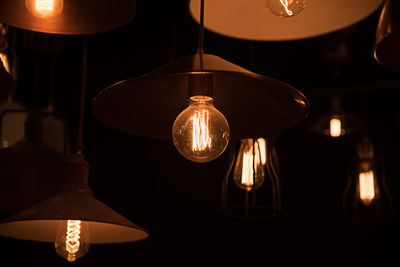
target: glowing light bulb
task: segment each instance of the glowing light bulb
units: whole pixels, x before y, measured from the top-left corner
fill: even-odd
[[[71,262],[86,255],[89,249],[89,232],[88,227],[86,222],[78,220],[68,220],[60,222],[59,227],[57,234],[55,245],[56,252],[62,257],[66,259]]]
[[[28,11],[34,16],[40,18],[49,18],[58,16],[62,13],[64,1],[62,0],[25,0],[25,4]]]
[[[330,121],[330,131],[329,133],[331,137],[338,137],[340,136],[342,132],[341,121],[339,118],[333,117]]]
[[[216,109],[213,105],[213,98],[206,96],[192,96],[190,99],[190,106],[178,115],[173,125],[172,134],[174,144],[180,154],[189,160],[196,162],[207,162],[213,160],[223,153],[229,142],[229,125],[223,114]]]
[[[375,198],[375,183],[374,172],[371,170],[363,172],[363,171],[359,173],[359,197],[363,204],[367,206],[368,206],[372,203]]]
[[[249,191],[259,188],[263,183],[265,179],[265,175],[264,166],[266,161],[267,160],[263,161],[263,154],[265,160],[266,152],[266,144],[264,139],[252,140],[254,139],[242,139],[234,170],[234,176],[233,178],[236,185],[240,188],[244,190]]]
[[[265,0],[266,5],[269,10],[275,15],[277,16],[290,17],[294,16],[298,14],[306,7],[308,0]]]

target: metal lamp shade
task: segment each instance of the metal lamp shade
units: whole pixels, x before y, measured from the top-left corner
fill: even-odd
[[[190,76],[209,74],[214,78],[214,92],[213,96],[215,107],[224,114],[231,128],[231,138],[236,139],[254,136],[272,136],[297,124],[308,114],[309,106],[308,100],[298,91],[289,85],[277,80],[254,73],[213,55],[207,54],[196,54],[179,58],[143,76],[126,80],[111,86],[99,93],[93,102],[93,111],[96,117],[106,124],[118,130],[136,135],[159,139],[171,139],[171,130],[176,117],[188,106],[188,81]]]
[[[139,227],[109,207],[93,197],[92,193],[87,184],[89,166],[83,158],[78,156],[71,161],[68,167],[67,172],[70,178],[69,183],[63,186],[64,192],[15,215],[7,219],[0,224],[0,234],[9,237],[35,241],[50,242],[54,242],[56,237],[58,226],[61,221],[70,220],[80,220],[88,223],[90,235],[90,241],[92,244],[128,242],[140,240],[148,237],[148,231]]]
[[[376,34],[376,40],[374,48],[374,56],[377,62],[389,69],[394,70],[400,70],[400,54],[399,50],[400,44],[400,1],[395,1],[387,0],[381,12]]]
[[[230,37],[247,40],[262,41],[283,41],[301,39],[313,37],[325,34],[345,28],[362,20],[372,14],[381,4],[384,0],[309,0],[309,2],[303,11],[297,15],[289,18],[284,18],[276,16],[270,12],[267,8],[264,0],[215,0],[206,2],[204,13],[205,15],[204,22],[207,29],[216,33]],[[194,19],[199,23],[199,16],[200,0],[191,0],[189,6],[190,12]]]
[[[38,18],[29,13],[25,4],[25,0],[0,0],[0,21],[6,24],[16,27],[39,32],[58,34],[89,34],[109,31],[119,27],[131,21],[135,15],[136,9],[136,0],[117,0],[113,1],[103,0],[64,0],[64,5],[62,13],[58,16],[50,18]]]

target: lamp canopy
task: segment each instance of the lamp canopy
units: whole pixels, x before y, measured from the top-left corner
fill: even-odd
[[[94,100],[92,106],[95,116],[104,123],[116,129],[128,133],[158,139],[171,139],[171,129],[177,115],[187,107],[189,95],[188,89],[189,77],[206,74],[207,80],[211,76],[214,83],[213,95],[215,106],[224,114],[230,125],[231,131],[231,138],[236,139],[254,136],[273,136],[303,120],[308,113],[309,104],[304,95],[286,83],[267,77],[259,75],[236,65],[214,55],[198,53],[179,58],[143,76],[126,80],[115,84],[100,92]]]
[[[400,70],[400,53],[399,49],[400,45],[400,2],[398,1],[387,0],[381,12],[376,34],[376,40],[373,51],[376,61],[385,67],[392,70]]]
[[[136,0],[117,0],[113,1],[103,0],[56,0],[53,2],[63,2],[63,8],[61,13],[57,16],[45,18],[37,17],[30,13],[27,8],[26,0],[0,0],[0,22],[19,28],[46,33],[59,34],[89,34],[109,31],[119,27],[131,21],[135,15],[136,9]]]
[[[318,36],[343,29],[364,19],[373,13],[381,4],[384,0],[310,0],[304,10],[295,16],[287,18],[279,17],[270,12],[267,8],[264,0],[209,0],[205,6],[205,17],[204,21],[206,29],[225,36],[246,40],[263,41],[284,41],[308,38]],[[200,0],[191,0],[189,5],[190,13],[195,20],[199,23],[199,4]]]
[[[64,192],[4,220],[0,225],[0,234],[9,237],[35,241],[50,242],[54,242],[56,237],[58,226],[61,221],[70,220],[76,220],[87,221],[90,233],[90,242],[93,244],[116,243],[136,241],[148,237],[148,231],[136,225],[109,207],[93,197],[90,189],[87,184],[89,165],[81,155],[75,155],[71,160],[67,161],[66,172],[70,181],[63,185]]]

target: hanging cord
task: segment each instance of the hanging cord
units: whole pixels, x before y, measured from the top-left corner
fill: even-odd
[[[88,40],[87,36],[84,36],[83,43],[83,52],[82,73],[81,89],[80,104],[79,122],[78,127],[78,135],[76,144],[75,149],[76,153],[80,155],[83,155],[83,124],[84,120],[85,100],[86,89],[87,63],[87,56],[88,44]]]
[[[204,50],[203,51],[204,37],[204,0],[201,0],[200,17],[200,27],[199,31],[198,46],[197,53],[202,54],[203,54]]]

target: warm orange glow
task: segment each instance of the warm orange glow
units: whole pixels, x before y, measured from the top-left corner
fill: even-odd
[[[341,134],[341,120],[337,118],[332,118],[330,121],[330,133],[331,137],[339,137]]]
[[[291,4],[293,0],[280,0],[280,3],[283,5],[288,16],[292,16],[293,14],[293,12],[292,11],[288,9],[288,5]]]
[[[359,191],[360,195],[359,196],[363,204],[367,205],[367,206],[371,204],[375,197],[375,187],[374,174],[372,170],[365,172],[360,172],[359,175]]]
[[[265,165],[266,163],[266,142],[264,138],[258,138],[256,142],[258,142],[255,144],[258,144],[260,152],[261,160],[262,164]]]
[[[10,68],[8,58],[6,54],[2,53],[0,53],[0,58],[6,71],[9,73],[10,73]]]
[[[61,14],[63,9],[63,0],[25,0],[25,3],[28,10],[31,14],[37,17],[42,18],[48,18],[57,16]]]
[[[203,110],[201,111],[197,111],[192,117],[193,126],[192,147],[193,151],[203,151],[206,149],[210,149],[211,147],[211,140],[212,142],[209,132],[209,115],[208,110]]]
[[[75,260],[75,254],[79,251],[80,245],[80,239],[81,221],[77,220],[68,220],[67,224],[67,228],[66,245],[66,249],[68,253],[68,257],[67,260],[71,262]]]
[[[249,190],[251,190],[253,185],[254,185],[254,169],[257,169],[257,167],[254,167],[260,165],[260,157],[262,162],[262,152],[261,152],[261,156],[260,154],[260,150],[262,151],[263,150],[262,148],[263,146],[259,144],[257,139],[255,146],[256,144],[256,147],[254,153],[256,155],[253,155],[253,146],[251,146],[248,150],[243,153],[242,172],[241,183],[246,186]],[[264,144],[265,144],[265,140],[260,137],[259,141],[261,138],[264,142]],[[254,156],[255,156],[255,160],[253,161]],[[264,154],[265,152],[265,148],[264,150]],[[252,165],[255,164],[255,166]]]

